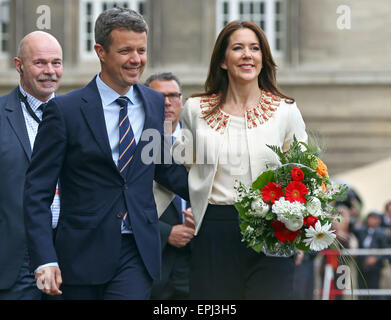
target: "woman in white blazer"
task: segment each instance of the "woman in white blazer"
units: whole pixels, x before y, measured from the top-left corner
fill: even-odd
[[[234,182],[238,180],[249,185],[265,170],[267,164],[278,164],[278,158],[266,145],[278,145],[284,150],[288,150],[295,134],[297,140],[307,141],[304,121],[293,99],[281,93],[276,86],[275,75],[276,69],[265,34],[257,25],[251,22],[234,21],[228,24],[221,32],[216,41],[205,86],[205,93],[195,95],[186,102],[182,116],[183,131],[173,147],[173,155],[176,160],[185,164],[189,170],[189,192],[196,229],[193,241],[190,283],[190,299],[288,299],[292,290],[294,263],[292,258],[269,257],[262,253],[258,254],[243,243],[239,227],[239,216],[233,205],[235,201]]]

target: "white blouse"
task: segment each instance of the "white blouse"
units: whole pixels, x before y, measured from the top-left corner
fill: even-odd
[[[211,193],[209,197],[209,203],[213,204],[230,205],[235,204],[235,191],[234,186],[236,180],[248,185],[252,183],[251,178],[251,170],[249,160],[250,159],[246,131],[246,122],[244,117],[232,116],[231,114],[231,120],[226,129],[226,133],[221,148]]]

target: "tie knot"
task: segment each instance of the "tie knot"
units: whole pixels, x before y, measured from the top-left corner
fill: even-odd
[[[40,109],[43,113],[47,105],[47,103],[42,103],[38,108],[39,111]]]
[[[129,101],[127,97],[122,96],[118,98],[115,101],[120,105],[121,109],[124,108],[126,108],[128,104],[128,100]]]

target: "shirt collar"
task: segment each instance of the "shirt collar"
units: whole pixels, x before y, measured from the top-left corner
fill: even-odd
[[[39,108],[41,104],[49,102],[49,100],[56,96],[55,95],[54,91],[46,102],[45,102],[38,99],[33,96],[25,91],[21,85],[20,83],[19,85],[19,89],[23,96],[27,97],[27,100],[30,106],[34,112]]]
[[[99,73],[96,78],[96,82],[98,90],[102,100],[103,105],[106,106],[112,103],[118,98],[122,95],[119,94],[105,83],[103,81],[100,77],[100,73]],[[122,96],[125,96],[129,99],[131,104],[135,104],[134,86],[131,86],[127,93]]]
[[[181,125],[179,121],[173,133],[172,134],[173,137],[177,138],[181,129]]]

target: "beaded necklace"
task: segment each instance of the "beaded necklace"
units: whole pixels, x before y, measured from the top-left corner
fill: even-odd
[[[248,130],[263,124],[270,119],[279,106],[281,101],[281,98],[269,92],[262,90],[259,101],[257,105],[246,110],[246,119]],[[213,95],[201,97],[200,104],[202,116],[209,126],[213,129],[221,133],[223,133],[228,123],[230,115],[222,110],[219,104],[220,99],[220,95],[212,94]]]

